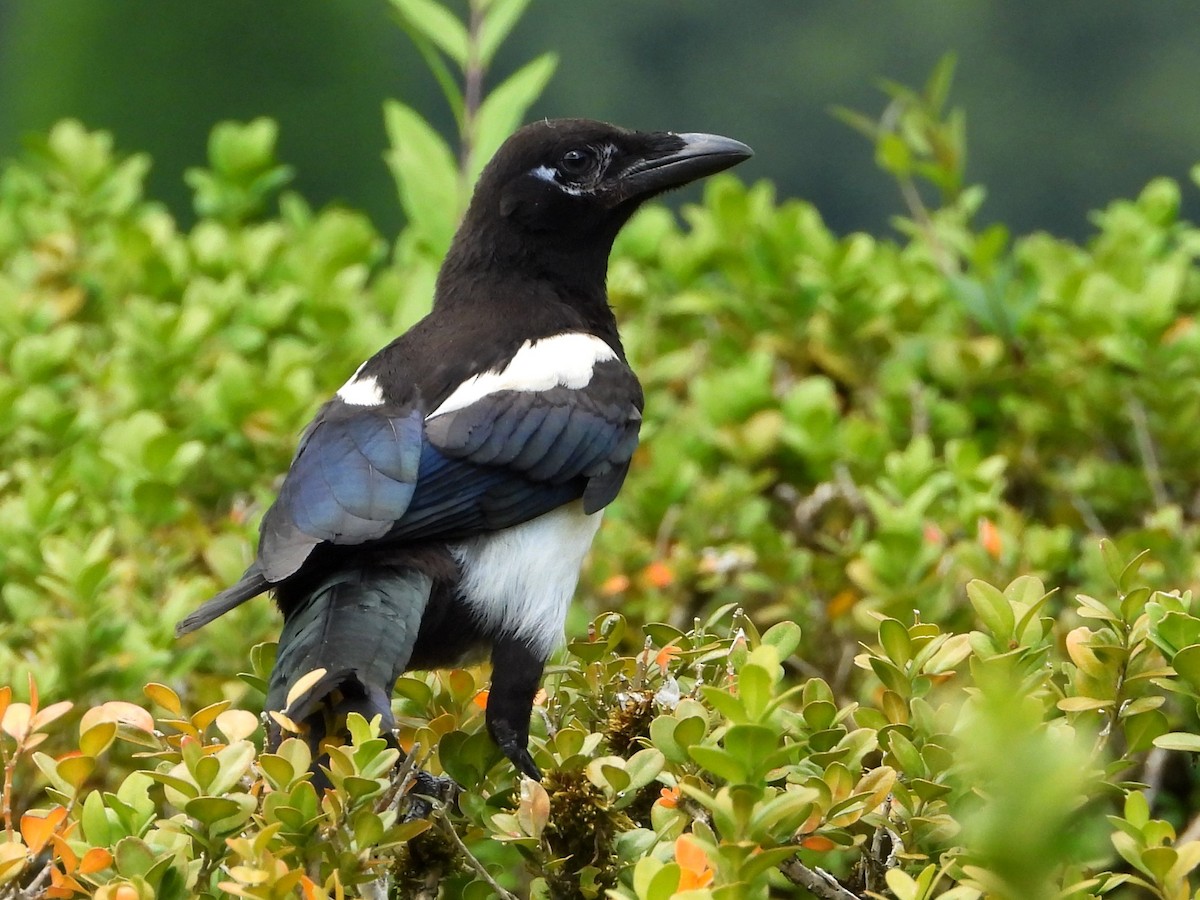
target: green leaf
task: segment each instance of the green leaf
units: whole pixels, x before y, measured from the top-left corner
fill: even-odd
[[[382,840],[385,830],[383,823],[380,817],[369,810],[361,810],[355,819],[354,826],[355,844],[361,849],[374,846]]]
[[[528,7],[530,0],[493,0],[489,4],[479,30],[478,41],[478,52],[481,63],[486,68],[490,66],[495,54]]]
[[[529,107],[541,94],[556,68],[558,58],[552,52],[540,56],[525,65],[495,88],[480,105],[473,124],[469,173],[470,181],[475,181],[483,167],[503,142],[522,122]]]
[[[729,783],[734,784],[746,781],[749,776],[747,767],[740,758],[725,750],[708,745],[696,745],[689,748],[688,753],[696,763],[719,778]]]
[[[639,790],[655,779],[664,768],[666,761],[664,754],[656,748],[647,748],[639,751],[625,761],[625,773],[629,779],[628,790]]]
[[[794,654],[800,645],[802,638],[801,627],[792,621],[783,621],[775,624],[762,635],[762,643],[774,647],[780,660],[786,660]]]
[[[801,848],[797,846],[782,846],[761,851],[747,858],[741,865],[738,870],[739,877],[745,881],[750,882],[794,856]]]
[[[459,191],[457,164],[446,142],[412,109],[396,101],[388,101],[385,105],[385,126],[389,139],[390,148],[385,154],[385,160],[396,182],[402,206],[411,227],[432,251],[442,255],[448,247],[463,207]]]
[[[675,893],[679,883],[681,872],[680,867],[675,862],[663,863],[650,855],[640,860],[634,869],[634,889],[639,900],[669,900]]]
[[[727,690],[711,685],[701,685],[701,694],[706,702],[721,715],[730,721],[735,723],[749,721],[750,717],[741,698],[730,694]]]
[[[1121,583],[1126,564],[1115,544],[1110,540],[1105,538],[1100,541],[1101,555],[1108,575],[1116,589],[1121,590]]]
[[[196,797],[185,805],[184,811],[207,827],[211,827],[220,820],[227,819],[237,814],[241,808],[237,802],[227,797],[210,796]]]
[[[1155,738],[1153,742],[1154,746],[1162,749],[1179,751],[1200,753],[1200,735],[1186,732],[1171,732]]]
[[[1124,728],[1130,751],[1134,753],[1148,751],[1158,738],[1166,734],[1170,727],[1166,715],[1155,709],[1129,716],[1124,723]]]
[[[880,642],[886,654],[892,662],[902,666],[912,658],[912,643],[906,627],[896,619],[888,618],[880,621],[878,630]]]
[[[218,770],[207,784],[201,782],[206,791],[214,795],[220,795],[228,792],[247,774],[256,754],[255,746],[248,740],[241,740],[231,744],[206,759],[214,759],[218,765]]]
[[[114,854],[117,871],[122,875],[126,877],[144,876],[156,863],[156,856],[147,843],[135,837],[124,837],[117,843]]]
[[[467,30],[463,23],[451,13],[447,7],[433,0],[391,0],[402,21],[437,46],[462,69],[466,69],[470,51]]]
[[[93,846],[107,847],[111,845],[113,838],[112,831],[105,806],[100,791],[92,791],[83,802],[81,814],[81,823],[85,839]]]
[[[1172,657],[1170,663],[1178,675],[1187,682],[1195,690],[1200,691],[1200,644],[1192,644],[1181,649]]]
[[[980,620],[995,639],[1003,644],[1012,639],[1015,625],[1015,617],[1009,601],[1001,591],[984,581],[976,579],[969,582],[966,587],[968,597]]]
[[[770,766],[770,757],[782,746],[782,736],[770,728],[760,725],[734,725],[726,731],[723,742],[725,750],[740,763],[746,772],[765,774],[764,765]]]

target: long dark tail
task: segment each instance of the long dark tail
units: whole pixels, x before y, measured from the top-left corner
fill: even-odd
[[[389,699],[395,682],[409,663],[433,583],[432,577],[408,566],[373,564],[341,570],[293,594],[282,586],[276,593],[286,616],[268,689],[266,709],[280,712],[290,725],[273,719],[268,728],[268,743],[274,747],[294,729],[308,743],[316,760],[323,755],[322,741],[343,734],[346,715],[356,711],[369,720],[380,714],[385,732],[395,726]]]
[[[200,628],[244,602],[266,591],[271,587],[255,563],[250,566],[236,584],[214,596],[176,625],[176,636],[180,637]]]

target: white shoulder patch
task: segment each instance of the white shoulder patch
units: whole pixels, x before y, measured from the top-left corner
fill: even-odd
[[[504,369],[480,374],[464,382],[429,415],[428,419],[464,408],[490,394],[502,391],[540,392],[559,387],[582,389],[590,383],[596,364],[616,358],[616,354],[608,344],[594,335],[572,332],[524,343]]]
[[[372,376],[360,377],[360,373],[367,363],[363,362],[351,377],[335,394],[347,405],[366,406],[378,406],[383,404],[384,400],[381,389],[376,378]]]

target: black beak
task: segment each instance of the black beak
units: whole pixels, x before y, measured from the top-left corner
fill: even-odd
[[[740,142],[723,136],[701,133],[663,135],[664,143],[675,146],[663,153],[638,160],[621,173],[622,193],[625,197],[644,198],[691,182],[727,169],[754,156],[751,148]]]

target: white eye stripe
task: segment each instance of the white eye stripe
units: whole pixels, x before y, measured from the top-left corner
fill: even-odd
[[[490,394],[502,391],[540,392],[559,387],[582,389],[591,382],[596,364],[617,358],[615,352],[600,338],[585,333],[564,333],[534,342],[526,341],[503,370],[479,374],[464,382],[429,415],[428,419],[464,408]]]
[[[579,196],[584,193],[583,189],[576,185],[564,184],[558,180],[558,174],[556,170],[547,166],[542,165],[532,170],[530,174],[539,179],[550,183],[564,192],[573,196]]]

